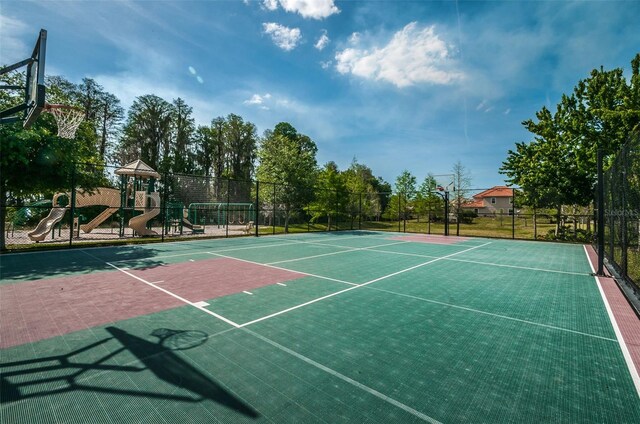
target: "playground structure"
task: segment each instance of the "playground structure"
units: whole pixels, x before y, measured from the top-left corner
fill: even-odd
[[[80,226],[85,233],[89,233],[95,228],[120,209],[120,190],[101,187],[92,192],[77,189],[75,195],[75,206],[79,208],[98,205],[107,206],[107,208],[88,223]],[[62,220],[70,206],[60,206],[60,197],[65,196],[70,199],[71,197],[70,193],[58,193],[54,195],[52,202],[53,207],[47,217],[41,220],[34,230],[28,233],[30,240],[38,242],[44,240],[48,234],[52,231],[55,225]]]
[[[106,208],[86,224],[79,225],[78,230],[89,233],[118,211],[120,220],[120,237],[124,237],[124,219],[127,211],[135,215],[129,219],[128,226],[139,236],[152,236],[158,234],[148,227],[150,221],[160,213],[160,195],[155,189],[155,180],[159,178],[159,174],[139,159],[116,170],[115,174],[120,176],[120,189],[101,187],[91,190],[76,189],[75,193],[65,192],[55,194],[52,203],[52,208],[48,215],[39,222],[35,229],[28,233],[29,238],[36,242],[43,241],[58,223],[62,221],[67,211],[71,209],[71,203],[76,209],[91,206],[106,206]],[[68,204],[63,206],[60,201],[64,195],[68,200]],[[74,216],[74,224],[78,222],[78,218]],[[135,212],[143,212],[136,216]]]

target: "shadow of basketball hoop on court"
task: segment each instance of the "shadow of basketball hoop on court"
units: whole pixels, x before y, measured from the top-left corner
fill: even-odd
[[[252,408],[183,358],[176,352],[194,348],[203,345],[208,339],[209,335],[201,331],[186,330],[156,329],[150,334],[160,340],[156,344],[116,327],[111,326],[104,329],[112,336],[64,354],[0,364],[2,375],[0,383],[0,403],[11,403],[31,398],[44,397],[68,392],[83,391],[192,403],[196,403],[211,400],[250,418],[256,418],[260,415]],[[152,373],[155,381],[165,383],[173,387],[170,391],[163,392],[161,384],[154,383],[153,387],[130,390],[125,388],[100,386],[98,382],[92,385],[90,381],[103,374],[109,373],[107,380],[113,381],[118,379],[114,373],[142,373],[147,371]],[[73,360],[79,355],[97,349],[105,350],[107,343],[117,341],[122,346],[115,349],[107,349],[108,353],[93,362],[85,362]],[[114,361],[109,361],[123,352],[134,356],[135,360],[122,365],[112,365]]]

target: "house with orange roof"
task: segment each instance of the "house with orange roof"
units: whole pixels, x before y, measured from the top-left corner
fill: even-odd
[[[473,199],[466,202],[460,206],[465,210],[470,210],[481,216],[486,215],[513,214],[513,189],[505,186],[495,186],[473,196]]]

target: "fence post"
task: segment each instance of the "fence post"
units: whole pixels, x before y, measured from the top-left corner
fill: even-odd
[[[272,224],[272,233],[274,236],[276,231],[275,229],[276,209],[276,183],[273,183],[273,205]]]
[[[604,271],[603,267],[604,261],[604,192],[603,169],[603,152],[601,148],[598,148],[597,153],[597,252],[598,256],[597,275],[602,276],[604,275]]]
[[[231,178],[227,177],[227,185],[226,190],[227,194],[225,217],[225,237],[229,238],[229,213],[230,193],[230,179]]]
[[[71,180],[70,204],[70,219],[69,248],[72,244],[74,229],[75,206],[76,200],[76,165],[77,165],[74,161],[72,169]],[[51,230],[55,232],[55,229]]]
[[[359,204],[358,223],[358,230],[361,230],[362,211],[362,193],[359,193]]]
[[[398,193],[398,232],[401,232],[401,202],[400,193]]]
[[[445,225],[444,230],[445,234],[443,235],[448,236],[449,234],[449,191],[445,189],[444,201],[445,199],[444,212],[444,219]]]
[[[161,223],[162,221],[161,241],[164,242],[165,238],[165,234],[167,231],[167,224],[166,220],[167,216],[167,190],[168,192],[167,181],[168,181],[167,172],[165,171],[163,178],[163,186],[161,206],[161,212],[162,216]],[[182,211],[179,212],[182,214]]]
[[[515,195],[516,197],[516,192],[515,188],[512,188],[512,239],[515,239],[515,222],[516,206],[516,202]]]
[[[256,188],[255,207],[254,218],[255,236],[258,237],[259,235],[259,222],[258,224],[259,218],[259,182],[260,181],[256,180]]]

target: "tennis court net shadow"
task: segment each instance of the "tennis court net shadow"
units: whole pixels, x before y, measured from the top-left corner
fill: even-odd
[[[0,383],[0,403],[10,403],[31,398],[52,396],[66,392],[83,391],[193,403],[211,400],[250,418],[256,418],[260,415],[250,406],[229,392],[198,369],[187,362],[163,343],[163,339],[156,343],[143,339],[113,326],[105,328],[113,337],[103,339],[65,354],[0,364],[2,375]],[[116,373],[137,373],[149,370],[156,378],[173,386],[191,392],[193,396],[170,393],[162,393],[150,390],[133,390],[89,384],[94,375],[84,375],[89,371]],[[73,361],[75,356],[99,347],[113,340],[117,340],[122,346],[92,362]],[[124,351],[131,353],[139,361],[134,365],[113,365],[104,363]],[[167,329],[159,329],[152,332],[166,334]],[[168,330],[176,335],[184,331]],[[204,332],[204,341],[208,336]]]

